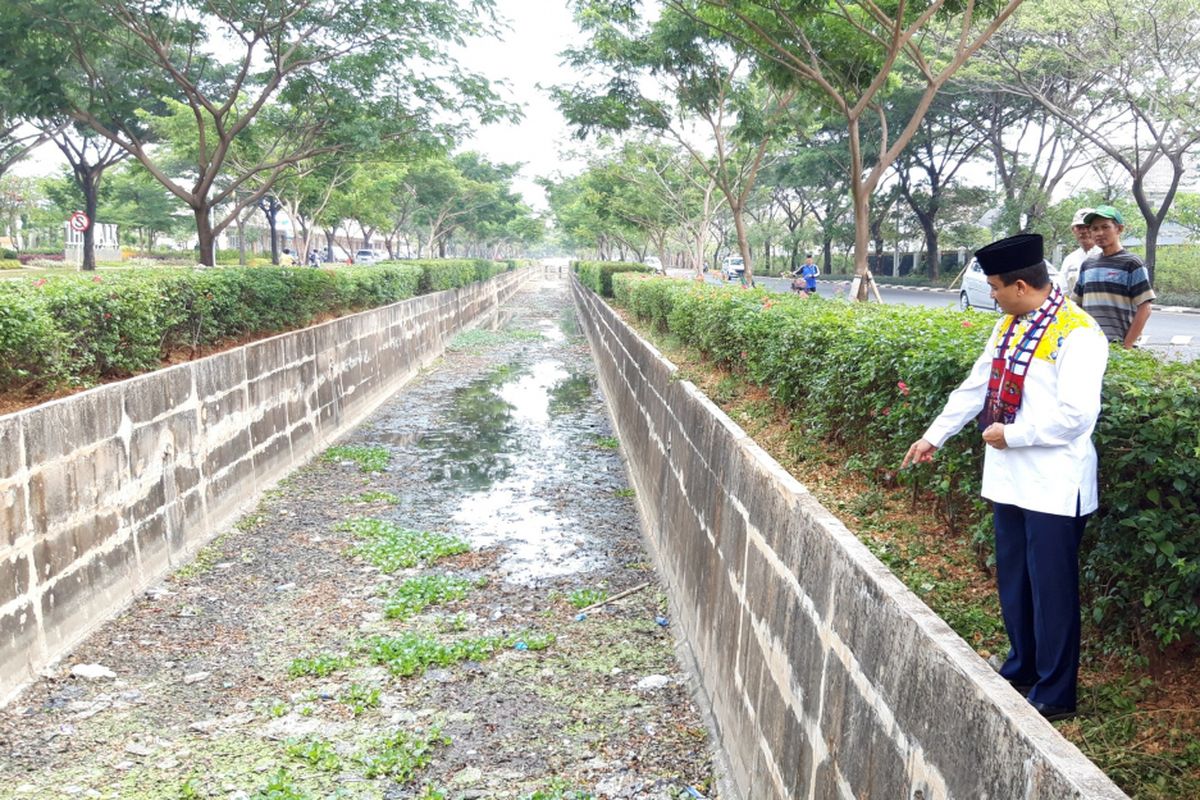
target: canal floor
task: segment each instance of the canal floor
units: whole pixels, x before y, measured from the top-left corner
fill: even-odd
[[[402,389],[332,449],[269,492],[257,509],[199,553],[194,561],[146,592],[0,712],[0,798],[372,798],[582,800],[586,798],[688,798],[717,796],[707,735],[678,662],[665,596],[642,543],[636,509],[565,282],[534,279],[491,325],[458,336],[444,358]]]

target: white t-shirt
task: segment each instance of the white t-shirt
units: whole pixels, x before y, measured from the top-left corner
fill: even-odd
[[[1089,250],[1085,252],[1081,247],[1076,249],[1065,257],[1062,263],[1061,270],[1062,291],[1068,295],[1072,293],[1076,282],[1080,273],[1083,262],[1090,258],[1099,256],[1102,252],[1098,246],[1094,246]]]
[[[1097,323],[1069,299],[1037,347],[1025,378],[1022,401],[1013,422],[1005,425],[1006,450],[986,446],[981,492],[984,498],[1032,511],[1075,517],[1078,498],[1080,515],[1090,513],[1098,508],[1097,457],[1091,438],[1100,409],[1100,392],[1109,352],[1109,344]],[[997,323],[987,347],[975,363],[969,376],[949,397],[945,408],[922,437],[937,447],[978,415],[984,405],[997,337],[1006,329],[1012,317],[1004,315]]]

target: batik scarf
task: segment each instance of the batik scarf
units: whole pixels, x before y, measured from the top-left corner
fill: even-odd
[[[1061,291],[1055,286],[1041,306],[1030,315],[1032,320],[1014,346],[1013,342],[1022,317],[1013,316],[1004,334],[998,338],[993,357],[984,407],[978,418],[978,424],[981,431],[994,422],[1006,424],[1013,422],[1022,400],[1025,377],[1039,343],[1058,313],[1064,302],[1064,297]]]

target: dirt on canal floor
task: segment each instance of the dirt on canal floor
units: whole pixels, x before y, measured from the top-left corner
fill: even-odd
[[[533,281],[493,329],[458,336],[445,358],[399,392],[332,450],[288,478],[239,524],[200,552],[195,561],[143,594],[0,712],[0,798],[531,798],[692,798],[718,795],[707,735],[678,662],[665,597],[643,546],[634,504],[565,283]],[[607,605],[584,608],[633,589]]]

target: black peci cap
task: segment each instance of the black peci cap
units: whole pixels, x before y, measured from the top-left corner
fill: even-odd
[[[1010,272],[1041,264],[1043,260],[1043,237],[1039,234],[1020,234],[991,243],[976,251],[975,256],[986,275],[996,275]]]

